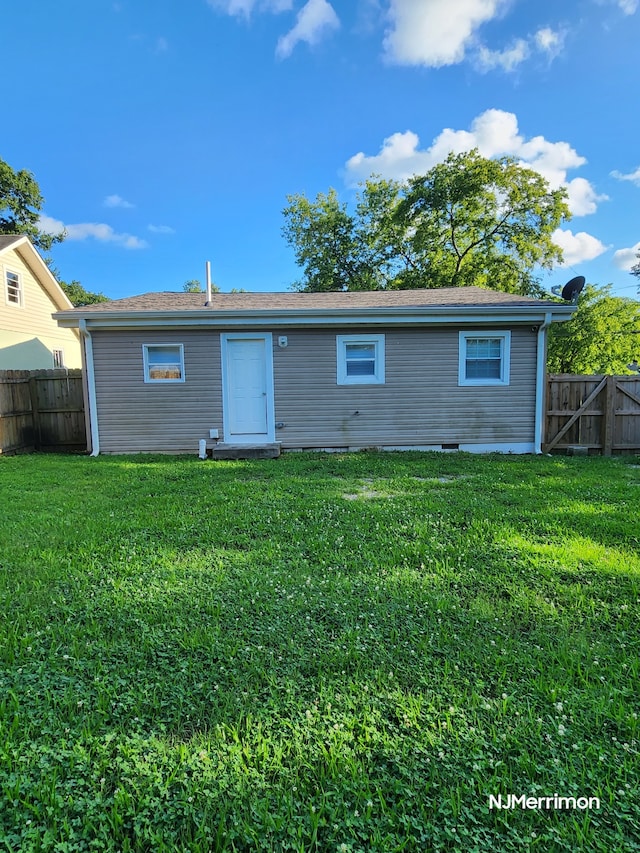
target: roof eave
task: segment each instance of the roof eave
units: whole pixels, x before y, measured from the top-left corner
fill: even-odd
[[[544,322],[549,314],[552,321],[569,320],[575,311],[576,305],[543,303],[530,305],[510,305],[418,306],[286,310],[280,309],[251,309],[216,311],[210,308],[178,311],[73,311],[56,312],[53,316],[61,327],[77,328],[81,319],[85,320],[88,328],[119,328],[171,326],[238,326],[242,325],[263,326],[337,325],[345,322],[356,324],[387,324],[428,323],[455,324],[464,319],[509,322]]]
[[[40,284],[59,310],[72,310],[73,305],[57,280],[39,253],[26,235],[21,235],[15,241],[1,249],[0,253],[14,250],[27,256],[23,260],[28,266],[32,266]]]

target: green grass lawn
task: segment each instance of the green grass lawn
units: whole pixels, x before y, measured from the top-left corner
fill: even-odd
[[[293,454],[265,462],[201,462],[195,458],[23,456],[0,460],[0,851],[352,851],[604,851],[640,851],[640,546],[640,458],[474,457],[463,454],[360,454],[348,455]],[[489,809],[489,796],[599,797],[600,809]]]

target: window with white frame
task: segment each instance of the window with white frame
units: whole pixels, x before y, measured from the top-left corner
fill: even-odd
[[[65,368],[64,359],[64,351],[61,349],[53,349],[53,360],[54,368]]]
[[[183,344],[144,344],[143,348],[144,378],[145,383],[173,383],[185,381],[184,360],[184,349]]]
[[[459,385],[508,385],[510,381],[510,332],[506,331],[495,332],[480,331],[482,332],[459,332]]]
[[[20,274],[12,271],[6,270],[5,273],[5,284],[6,302],[11,305],[22,307],[24,302],[22,282]]]
[[[384,334],[364,335],[337,335],[337,384],[385,384],[385,339]]]

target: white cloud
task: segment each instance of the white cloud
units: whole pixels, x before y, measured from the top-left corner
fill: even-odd
[[[552,241],[562,249],[564,258],[561,267],[566,267],[594,259],[606,251],[608,247],[603,244],[600,240],[585,232],[579,232],[575,234],[569,229],[556,229],[552,235]]]
[[[484,156],[491,157],[511,153],[522,145],[523,141],[518,132],[516,115],[498,110],[489,110],[474,119],[471,131],[444,129],[435,139],[428,149],[419,149],[419,136],[411,131],[396,133],[385,139],[379,155],[368,156],[361,152],[353,156],[345,165],[352,184],[374,173],[398,180],[405,180],[415,174],[422,174],[446,158],[450,152],[461,153],[477,147]]]
[[[626,181],[630,181],[640,187],[640,165],[635,171],[627,174],[620,173],[619,171],[615,170],[611,172],[612,176],[620,180]]]
[[[557,56],[563,48],[566,35],[566,31],[562,30],[555,31],[548,27],[537,30],[534,36],[534,41],[537,48],[541,51],[549,55],[550,58]]]
[[[470,52],[476,66],[481,72],[497,69],[512,72],[535,51],[544,53],[550,58],[554,58],[562,48],[566,33],[546,27],[540,29],[532,36],[516,38],[507,48],[493,50],[479,43],[478,33],[482,25],[500,16],[510,4],[510,0],[390,0],[389,17],[390,24],[384,40],[385,55],[388,61],[402,65],[421,65],[434,68],[461,63]],[[638,0],[620,0],[629,4]]]
[[[63,222],[54,218],[42,214],[38,219],[37,228],[47,234],[56,235],[63,233],[65,230],[65,226]]]
[[[102,204],[106,207],[113,208],[120,208],[129,209],[135,206],[117,194],[106,196]]]
[[[517,39],[510,48],[500,51],[494,51],[482,46],[479,49],[477,56],[476,63],[480,70],[487,71],[499,68],[508,72],[512,71],[525,60],[530,56],[530,49],[526,41],[522,39]]]
[[[115,232],[111,226],[103,223],[88,223],[66,224],[49,216],[43,215],[38,219],[38,228],[48,234],[58,234],[66,232],[66,240],[82,240],[93,238],[101,242],[113,243],[127,249],[141,249],[149,247],[147,242],[133,235]]]
[[[429,168],[432,164],[428,152],[422,152],[418,151],[419,137],[412,131],[395,133],[384,139],[383,145],[378,155],[368,156],[361,152],[354,155],[347,161],[346,168],[350,184],[354,185],[360,180],[365,179],[371,174],[379,174],[384,177],[403,181],[412,175],[421,173]]]
[[[629,15],[633,15],[638,7],[638,0],[618,0],[617,4],[624,14]]]
[[[595,213],[599,202],[608,200],[608,196],[604,194],[597,194],[590,182],[583,178],[579,177],[573,179],[565,184],[568,194],[568,204],[573,215],[577,216],[581,216]]]
[[[276,13],[290,10],[293,5],[293,0],[207,0],[208,4],[213,8],[230,15],[241,16],[249,18],[254,10]]]
[[[292,29],[278,40],[275,54],[280,58],[287,58],[299,42],[303,41],[311,45],[317,43],[324,35],[340,26],[339,18],[330,3],[325,0],[309,0],[298,13],[296,22]]]
[[[155,47],[156,52],[159,53],[165,52],[169,49],[169,44],[168,40],[164,37],[161,36],[156,38]]]
[[[391,25],[385,37],[384,44],[386,57],[392,62],[404,65],[422,65],[430,67],[440,67],[461,62],[464,58],[466,49],[473,41],[477,29],[484,23],[494,18],[505,4],[504,0],[391,0],[389,14]]]
[[[470,131],[445,128],[433,141],[431,146],[425,149],[419,148],[419,136],[410,130],[393,134],[385,139],[378,155],[367,156],[361,151],[346,162],[347,182],[352,185],[374,174],[398,180],[405,180],[415,174],[423,174],[452,153],[461,153],[477,148],[484,157],[512,156],[547,179],[552,188],[566,187],[569,195],[568,205],[576,216],[595,212],[598,202],[607,199],[605,195],[598,195],[590,183],[584,178],[567,179],[567,171],[584,165],[587,161],[566,142],[550,142],[540,135],[527,140],[519,133],[516,114],[490,108],[473,120]]]
[[[639,261],[638,256],[640,252],[640,241],[633,246],[616,251],[613,256],[614,264],[619,268],[625,271],[630,271],[632,267],[636,265]]]
[[[171,227],[166,225],[157,225],[149,224],[147,227],[151,233],[164,234],[174,234],[176,230]]]
[[[506,72],[512,72],[523,62],[536,53],[543,53],[549,61],[557,57],[563,48],[566,35],[566,31],[553,29],[546,27],[539,29],[532,37],[516,39],[511,46],[502,50],[492,50],[481,44],[478,48],[475,57],[475,64],[478,69],[485,72],[496,69],[500,69]]]
[[[565,183],[567,170],[577,168],[587,163],[586,158],[580,155],[567,142],[550,142],[541,136],[536,136],[521,145],[518,150],[513,151],[514,156],[518,156],[535,170],[541,174],[555,187]]]

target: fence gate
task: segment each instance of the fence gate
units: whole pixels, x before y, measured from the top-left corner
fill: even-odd
[[[548,376],[545,442],[542,448],[544,452],[561,451],[576,446],[605,455],[616,453],[640,453],[640,376],[579,376],[561,374]]]

